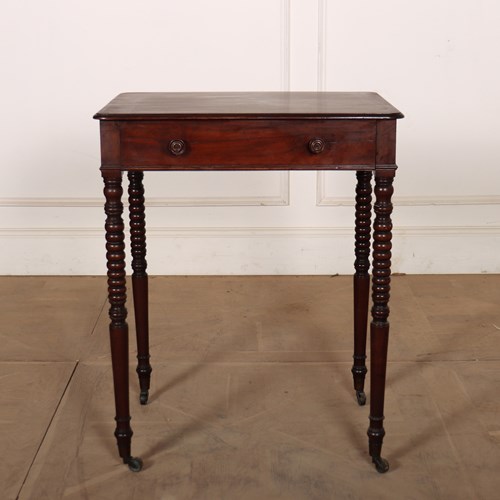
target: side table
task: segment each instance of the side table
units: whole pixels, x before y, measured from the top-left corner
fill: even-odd
[[[378,472],[386,472],[390,464],[380,455],[384,436],[383,418],[389,326],[388,320],[391,264],[392,208],[393,181],[395,174],[396,120],[404,116],[376,93],[350,92],[247,92],[239,93],[121,93],[93,117],[100,121],[101,149],[101,171],[104,181],[107,263],[111,350],[116,412],[116,437],[120,456],[132,471],[140,471],[143,461],[130,455],[132,431],[130,425],[128,335],[126,300],[125,246],[122,195],[122,173],[128,172],[133,297],[135,311],[141,405],[147,403],[152,369],[149,360],[148,287],[143,176],[145,171],[204,170],[347,170],[356,172],[354,308],[354,361],[352,369],[356,397],[359,405],[365,405],[364,381],[367,370],[365,363],[370,280],[369,272],[372,200],[371,174],[375,176],[372,267],[372,300],[370,336],[370,380],[369,453]]]

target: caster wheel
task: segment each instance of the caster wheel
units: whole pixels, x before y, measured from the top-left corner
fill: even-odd
[[[140,472],[143,466],[143,462],[140,458],[136,457],[130,457],[127,462],[129,469],[133,472]]]
[[[379,456],[377,457],[372,457],[372,461],[375,465],[377,472],[382,473],[386,473],[389,469],[389,464],[387,460]]]
[[[141,391],[140,396],[140,404],[142,405],[146,405],[148,401],[149,391]]]
[[[363,406],[365,405],[366,401],[366,395],[364,391],[356,391],[356,396],[358,404],[358,405]]]

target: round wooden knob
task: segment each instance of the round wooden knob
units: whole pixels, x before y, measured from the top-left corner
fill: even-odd
[[[326,145],[324,140],[320,138],[314,138],[309,141],[308,146],[311,153],[316,154],[322,153],[324,150]]]
[[[183,155],[186,151],[186,144],[183,140],[179,139],[176,139],[169,142],[169,149],[170,153],[176,156]]]

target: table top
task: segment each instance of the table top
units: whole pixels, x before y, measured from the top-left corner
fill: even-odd
[[[93,117],[97,120],[154,120],[177,119],[245,119],[268,118],[317,118],[370,119],[398,119],[403,117],[402,113],[376,93],[370,92],[199,92],[187,93],[142,92],[120,94]]]

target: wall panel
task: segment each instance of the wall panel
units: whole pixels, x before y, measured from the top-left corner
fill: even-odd
[[[398,164],[395,203],[394,271],[412,273],[500,272],[500,178],[497,117],[499,113],[500,62],[497,49],[500,45],[500,4],[492,0],[406,3],[395,0],[341,2],[333,0],[256,0],[249,2],[188,0],[181,2],[159,0],[86,2],[56,0],[46,3],[6,0],[0,19],[0,53],[5,76],[2,80],[1,163],[5,181],[0,184],[0,274],[104,274],[102,187],[99,171],[98,125],[90,116],[116,94],[123,91],[282,90],[373,90],[379,92],[407,115],[398,124]],[[154,273],[193,274],[331,274],[352,272],[353,174],[302,172],[217,173],[147,175],[150,267]]]

